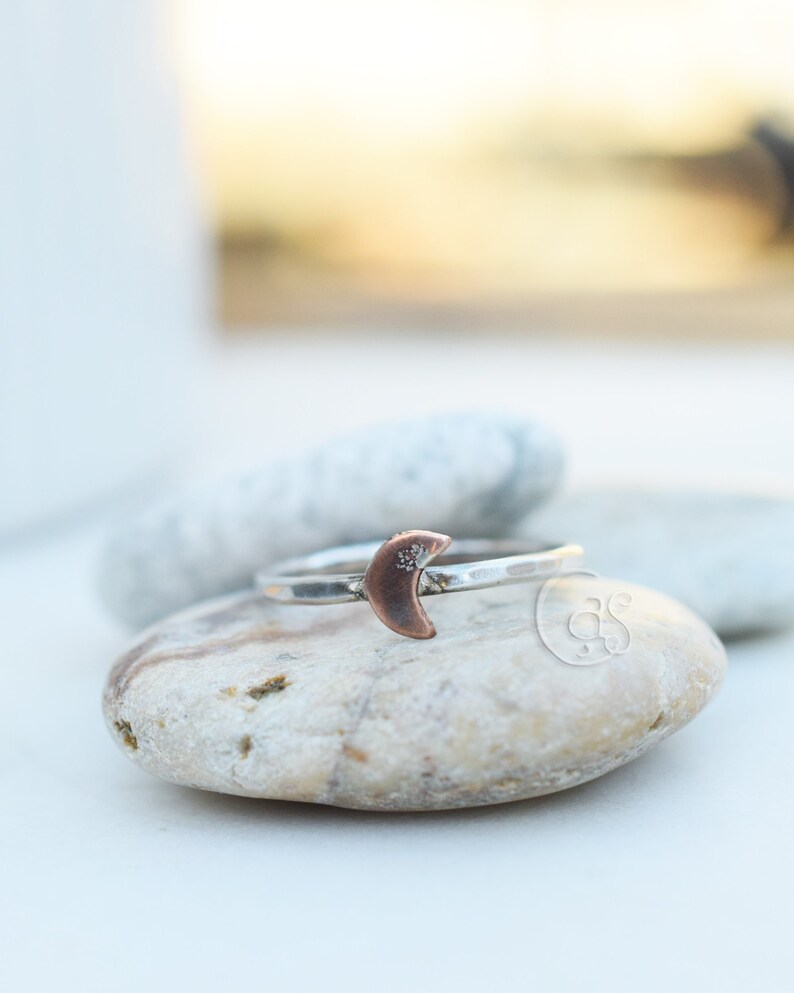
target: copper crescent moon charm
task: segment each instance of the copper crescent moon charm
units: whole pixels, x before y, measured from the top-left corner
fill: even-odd
[[[433,558],[447,549],[452,540],[448,535],[428,531],[416,530],[398,533],[383,543],[370,561],[364,576],[364,591],[376,615],[390,629],[401,635],[416,639],[428,639],[436,636],[436,629],[419,601],[418,586],[422,570]]]

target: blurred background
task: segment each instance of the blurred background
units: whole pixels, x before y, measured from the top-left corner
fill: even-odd
[[[794,327],[794,8],[785,0],[511,0],[297,1],[278,7],[249,0],[147,0],[133,5],[3,1],[0,107],[5,138],[0,156],[1,268],[0,454],[6,471],[0,526],[5,532],[126,490],[191,458],[198,473],[225,468],[360,422],[413,408],[507,401],[549,418],[572,445],[591,418],[578,383],[600,381],[601,428],[618,446],[629,406],[638,433],[674,381],[682,425],[674,459],[655,452],[659,474],[676,472],[724,439],[720,426],[736,414],[735,395],[752,395],[756,421],[734,424],[730,444],[755,450],[762,424],[789,416],[783,400]],[[433,375],[411,366],[391,389],[377,372],[419,349],[433,358]],[[685,402],[698,405],[703,433],[687,457],[686,440],[698,435]],[[582,468],[596,438],[578,437]],[[771,452],[753,471],[775,470]],[[601,444],[597,469],[611,468]],[[697,394],[707,380],[718,398]]]
[[[360,0],[297,0],[278,12],[254,0],[195,0],[178,4],[174,29],[182,85],[209,198],[219,271],[218,313],[225,326],[316,323],[333,327],[378,320],[473,328],[540,325],[594,333],[614,331],[778,336],[791,334],[794,197],[794,64],[790,50],[794,13],[787,2],[716,0],[409,0],[397,6]]]

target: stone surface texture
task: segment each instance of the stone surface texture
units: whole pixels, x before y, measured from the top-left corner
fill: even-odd
[[[728,637],[792,626],[794,617],[794,499],[737,493],[630,489],[605,489],[562,495],[523,521],[517,533],[572,540],[584,546],[587,566],[602,575],[614,575],[666,592],[702,616],[721,636]]]
[[[399,637],[381,625],[367,603],[318,607],[275,605],[251,593],[235,594],[192,608],[145,631],[112,670],[103,702],[109,730],[123,751],[141,767],[171,782],[220,792],[387,811],[440,809],[498,803],[556,792],[599,776],[638,756],[693,718],[712,696],[724,676],[725,652],[717,637],[695,614],[662,594],[610,580],[581,577],[557,581],[544,603],[537,625],[538,584],[527,584],[427,598],[423,601],[439,632],[434,640],[419,642]],[[567,620],[586,607],[612,603],[616,592],[632,602],[618,614],[631,641],[626,651],[589,666],[567,664],[545,647],[540,634],[564,656],[585,642],[565,638]],[[585,635],[587,617],[575,615]],[[603,648],[591,626],[592,645]]]
[[[200,600],[249,587],[255,571],[271,561],[352,541],[387,538],[397,531],[419,528],[444,532],[458,537],[503,535],[526,512],[546,499],[560,481],[563,463],[560,447],[551,434],[535,422],[510,413],[472,412],[385,423],[191,494],[177,496],[153,506],[120,526],[109,542],[101,563],[99,589],[103,599],[117,616],[139,627]]]

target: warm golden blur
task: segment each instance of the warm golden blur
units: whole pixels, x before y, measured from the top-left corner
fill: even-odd
[[[182,71],[222,242],[222,307],[227,323],[337,322],[377,316],[435,320],[542,320],[543,326],[619,328],[626,307],[607,308],[605,320],[593,316],[592,299],[635,300],[634,311],[668,314],[667,329],[687,330],[691,300],[724,330],[789,333],[794,259],[787,236],[794,185],[794,134],[785,121],[794,108],[793,6],[780,0],[644,0],[406,0],[398,5],[352,0],[298,0],[276,7],[249,0],[182,0],[177,23]]]

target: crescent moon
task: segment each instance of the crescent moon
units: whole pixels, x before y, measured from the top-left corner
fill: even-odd
[[[434,558],[448,548],[452,540],[449,536],[429,531],[415,530],[395,534],[381,546],[370,561],[364,576],[364,591],[376,615],[390,629],[401,635],[416,639],[428,639],[436,636],[436,628],[419,602],[418,585],[423,568]]]

